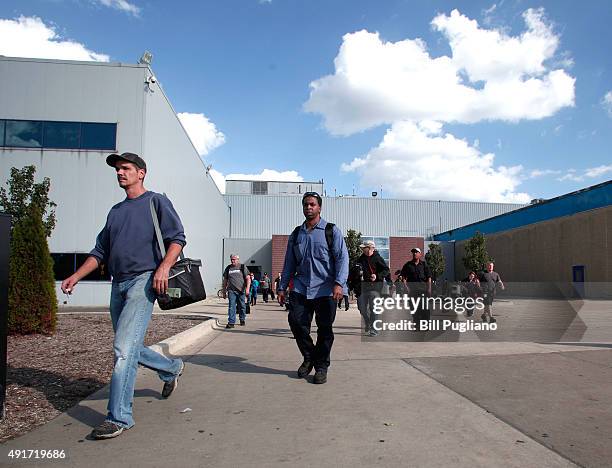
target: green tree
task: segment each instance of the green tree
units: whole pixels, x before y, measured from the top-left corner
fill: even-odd
[[[359,246],[361,243],[361,232],[358,232],[352,229],[348,229],[345,239],[346,244],[349,255],[349,264],[351,267],[356,263],[357,259],[361,256],[362,252]]]
[[[25,217],[29,206],[32,204],[38,207],[43,225],[45,237],[49,237],[54,228],[56,223],[55,212],[56,203],[50,201],[48,197],[50,186],[50,179],[45,177],[42,182],[34,183],[34,176],[37,168],[33,165],[29,165],[20,169],[12,167],[10,177],[7,181],[8,190],[0,186],[0,210],[12,216],[12,226],[14,227],[21,219]]]
[[[445,269],[445,258],[440,245],[431,242],[428,246],[428,251],[426,255],[425,254],[425,259],[430,268],[433,277],[433,281],[435,281],[444,273]]]
[[[14,226],[10,243],[11,251],[9,262],[9,303],[8,324],[9,334],[26,334],[37,333],[50,334],[54,332],[56,324],[57,302],[52,261],[49,251],[41,213],[36,203],[31,203],[22,216]]]
[[[483,234],[477,231],[473,237],[465,244],[465,254],[463,258],[463,264],[467,271],[473,271],[477,272],[483,270],[487,262],[491,261],[491,258],[486,249],[486,240]]]

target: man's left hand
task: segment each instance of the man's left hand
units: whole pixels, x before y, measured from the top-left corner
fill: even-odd
[[[168,289],[168,279],[169,275],[170,267],[163,263],[157,268],[157,269],[154,275],[153,282],[153,288],[158,295],[166,294]]]
[[[337,302],[341,299],[343,298],[343,287],[337,284],[334,286],[333,293],[333,299]]]

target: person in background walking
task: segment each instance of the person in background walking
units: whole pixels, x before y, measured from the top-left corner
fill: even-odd
[[[494,262],[489,262],[486,266],[486,270],[481,275],[480,280],[484,298],[484,311],[481,318],[485,323],[488,317],[490,323],[495,323],[496,319],[492,315],[491,309],[496,293],[496,289],[498,285],[504,290],[505,286],[502,281],[500,276],[494,269]]]
[[[251,306],[252,306],[256,305],[259,286],[260,284],[258,280],[256,280],[253,273],[250,274],[251,280],[251,291],[250,302]]]
[[[360,245],[363,254],[358,258],[357,262],[360,266],[363,273],[363,279],[360,292],[358,299],[358,304],[359,310],[364,320],[365,329],[365,333],[371,336],[375,336],[379,334],[373,327],[373,323],[375,319],[375,315],[373,311],[373,303],[374,299],[381,296],[384,282],[389,275],[389,269],[385,261],[375,249],[375,244],[373,240],[369,240]]]
[[[470,271],[467,278],[463,279],[463,285],[464,295],[469,298],[476,299],[482,296],[482,292],[479,279],[474,271]],[[466,317],[472,317],[474,310],[474,306],[466,306]]]
[[[251,286],[251,277],[248,269],[245,265],[240,263],[239,256],[235,254],[230,254],[230,264],[226,266],[223,275],[223,298],[229,297],[228,316],[228,322],[226,326],[229,329],[234,328],[236,319],[236,308],[238,311],[241,326],[246,325],[246,306],[249,302],[249,294]]]
[[[277,276],[274,280],[274,290],[277,295],[280,285],[281,277],[281,273],[279,272]],[[282,308],[282,305],[281,306]]]
[[[420,248],[413,248],[411,251],[413,258],[404,264],[401,271],[401,276],[406,279],[406,283],[408,288],[408,294],[412,297],[416,298],[423,297],[431,297],[432,293],[432,277],[430,269],[426,262],[421,259],[422,255]],[[430,316],[430,312],[422,302],[416,310],[412,311],[412,321],[417,324],[417,329],[421,331],[421,320],[429,320]]]
[[[263,299],[266,304],[268,301],[268,297],[271,290],[270,288],[271,284],[271,281],[269,277],[267,272],[264,272],[264,276],[262,279],[260,284],[263,295]]]

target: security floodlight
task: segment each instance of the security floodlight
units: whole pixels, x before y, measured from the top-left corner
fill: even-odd
[[[144,52],[139,60],[139,64],[151,65],[153,57],[152,53],[151,53],[148,51],[144,51]]]

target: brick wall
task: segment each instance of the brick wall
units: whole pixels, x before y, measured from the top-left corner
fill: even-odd
[[[393,280],[397,279],[394,274],[396,270],[400,270],[405,263],[412,258],[411,249],[417,247],[424,251],[424,239],[421,237],[389,237],[390,247],[390,269]]]
[[[287,245],[289,235],[272,235],[272,266],[271,277],[276,278],[279,272],[282,272]]]

